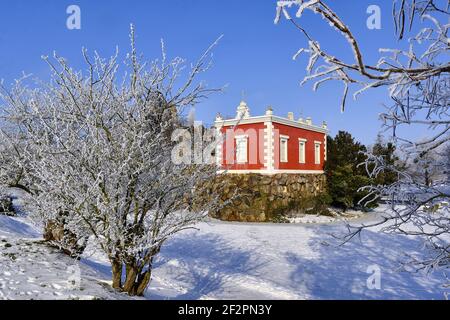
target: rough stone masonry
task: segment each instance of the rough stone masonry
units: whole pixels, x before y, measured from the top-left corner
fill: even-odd
[[[212,217],[227,221],[265,222],[272,221],[277,221],[280,217],[292,212],[308,211],[315,206],[316,200],[325,190],[326,178],[324,174],[279,174],[271,175],[255,174],[223,174],[219,176],[217,183],[221,184],[220,191],[220,201],[225,205],[218,209],[210,213]]]

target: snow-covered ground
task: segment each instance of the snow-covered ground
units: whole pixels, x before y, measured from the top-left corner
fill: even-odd
[[[327,216],[323,215],[301,214],[296,214],[288,217],[287,220],[291,223],[298,223],[307,224],[311,223],[315,224],[320,223],[325,223],[349,221],[362,217],[365,213],[361,211],[349,210],[345,213],[338,211],[331,210],[331,215]]]
[[[423,244],[417,239],[400,236],[388,235],[373,231],[366,232],[361,241],[356,240],[344,246],[338,246],[332,235],[343,231],[342,227],[331,224],[250,224],[214,222],[209,224],[201,224],[198,232],[189,232],[179,236],[172,241],[163,249],[155,271],[154,280],[146,295],[150,298],[195,299],[443,299],[445,290],[441,286],[445,281],[445,275],[438,273],[428,274],[403,272],[399,270],[399,260],[406,252],[419,255]],[[381,269],[381,290],[367,288],[367,278],[373,274],[373,267]]]
[[[210,221],[198,225],[198,230],[184,231],[166,244],[157,260],[152,281],[145,297],[151,299],[402,299],[443,299],[445,291],[442,287],[446,277],[441,273],[410,273],[399,270],[399,261],[405,253],[420,255],[422,247],[418,238],[385,234],[372,230],[364,233],[361,242],[357,239],[344,246],[338,246],[332,235],[344,231],[341,222],[321,223],[269,224],[234,223]],[[40,242],[40,232],[33,227],[26,217],[15,218],[0,216],[0,299],[127,299],[125,295],[113,292],[108,286],[111,273],[108,264],[102,255],[91,246],[86,255],[81,261],[75,261]],[[371,289],[367,288],[367,280],[375,266],[381,270],[381,289]]]
[[[19,217],[9,217],[0,215],[0,300],[5,299],[98,299],[128,299],[127,295],[119,294],[110,289],[108,282],[103,273],[82,263],[76,261],[61,253],[56,249],[49,247],[42,242],[40,229],[36,228],[20,209],[21,200],[15,198],[13,202],[19,212]]]
[[[29,220],[22,218],[15,218],[0,216],[0,300],[6,299],[124,299],[129,297],[113,292],[105,282],[103,275],[96,270],[74,260],[42,243],[39,238],[41,234],[29,225]]]

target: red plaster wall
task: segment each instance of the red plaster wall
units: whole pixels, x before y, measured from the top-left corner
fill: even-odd
[[[325,147],[324,142],[325,134],[307,130],[273,122],[274,128],[274,169],[285,170],[323,170],[325,161]],[[231,125],[222,127],[221,131],[224,136],[224,141],[222,147],[222,168],[230,170],[257,170],[264,169],[264,131],[265,127],[264,123],[256,123],[252,124],[242,124],[233,129]],[[248,163],[244,164],[237,164],[235,150],[236,146],[235,135],[248,135],[248,156],[247,154]],[[280,163],[279,144],[281,135],[289,136],[288,145],[288,162],[284,163]],[[306,139],[306,155],[305,164],[299,164],[299,138]],[[316,166],[314,156],[314,141],[321,141],[321,163]]]
[[[255,170],[264,169],[264,131],[265,127],[264,123],[256,123],[252,124],[242,124],[233,129],[232,126],[226,126],[222,127],[221,132],[225,138],[222,146],[222,153],[223,157],[222,159],[223,169],[234,170]],[[247,157],[248,163],[244,164],[237,164],[235,150],[236,146],[235,135],[248,135],[248,152]]]
[[[325,161],[324,156],[324,148],[325,150],[324,142],[325,134],[294,127],[282,124],[273,123],[275,136],[274,139],[274,151],[275,159],[274,167],[275,169],[306,170],[323,170]],[[284,163],[280,163],[280,155],[279,151],[280,139],[280,135],[284,135],[289,136],[288,145],[288,162]],[[305,157],[305,164],[299,164],[299,138],[307,139]],[[321,163],[318,165],[315,164],[314,153],[314,141],[321,141]]]

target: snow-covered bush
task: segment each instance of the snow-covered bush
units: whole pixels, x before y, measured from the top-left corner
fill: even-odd
[[[0,195],[2,188],[12,187],[21,188],[29,193],[27,177],[28,179],[27,170],[22,166],[25,162],[21,152],[24,142],[14,128],[12,128],[0,120]]]
[[[26,136],[26,145],[23,149],[23,158],[33,176],[33,187],[38,191],[33,193],[34,216],[44,224],[55,221],[64,213],[64,230],[80,238],[91,236],[108,257],[112,265],[113,287],[133,295],[142,295],[150,282],[154,257],[158,254],[163,244],[177,233],[191,227],[206,215],[210,202],[193,211],[187,204],[187,200],[202,183],[214,177],[218,169],[212,164],[175,164],[170,157],[174,142],[171,135],[180,125],[184,109],[195,104],[217,90],[208,88],[196,80],[198,75],[209,68],[211,46],[185,74],[186,62],[179,57],[168,62],[164,50],[161,61],[145,62],[137,55],[132,27],[131,32],[131,50],[123,66],[117,62],[118,54],[108,59],[101,58],[96,52],[92,59],[86,50],[82,51],[87,71],[76,71],[69,66],[64,58],[54,55],[54,59],[43,57],[52,70],[52,82],[39,82],[28,90],[25,79],[19,80],[11,90],[2,89],[0,95],[7,109],[2,118]],[[119,76],[120,67],[127,69],[123,76]],[[122,279],[123,269],[127,277]]]

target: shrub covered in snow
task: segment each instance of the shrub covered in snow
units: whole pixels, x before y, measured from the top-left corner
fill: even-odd
[[[142,295],[150,282],[154,258],[160,251],[163,244],[176,233],[191,227],[205,216],[214,199],[193,211],[187,204],[194,189],[217,174],[216,165],[206,161],[202,164],[175,164],[172,158],[173,141],[171,136],[181,125],[185,108],[194,105],[217,90],[207,88],[203,83],[196,80],[198,75],[209,68],[211,47],[188,69],[184,60],[178,57],[168,62],[164,49],[161,61],[143,62],[136,50],[133,27],[131,33],[131,50],[124,65],[118,63],[118,53],[109,59],[103,59],[96,53],[92,59],[83,48],[83,54],[87,68],[86,72],[76,71],[68,65],[65,59],[55,54],[53,59],[44,57],[52,72],[52,82],[33,84],[34,90],[27,87],[27,77],[18,81],[11,90],[1,87],[0,98],[5,104],[4,120],[18,132],[24,145],[22,156],[15,159],[19,167],[24,167],[32,177],[33,187],[32,197],[33,217],[47,227],[46,237],[68,250],[81,251],[78,240],[91,237],[108,257],[112,266],[113,287],[133,295]],[[127,69],[123,76],[118,74],[120,68]],[[65,219],[60,219],[63,211]],[[123,270],[126,276],[122,279]]]

